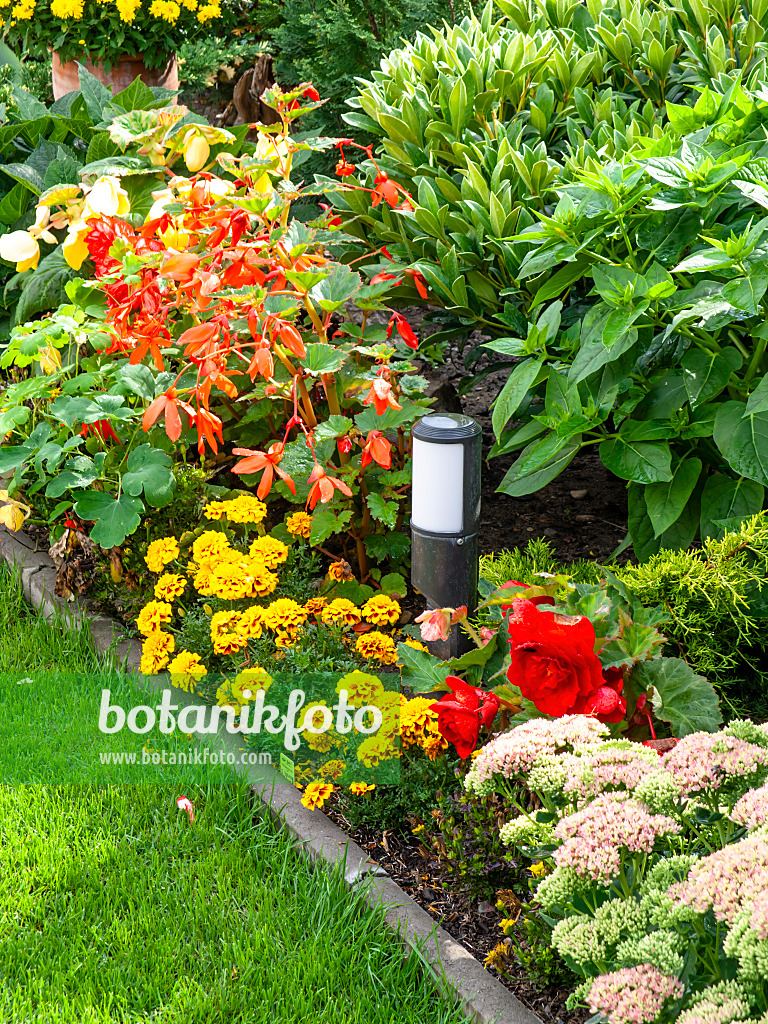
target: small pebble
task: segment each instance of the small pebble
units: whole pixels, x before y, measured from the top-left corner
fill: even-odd
[[[569,492],[571,497],[577,500],[582,499],[586,496],[588,492],[587,489],[578,489],[576,490],[572,490]]]

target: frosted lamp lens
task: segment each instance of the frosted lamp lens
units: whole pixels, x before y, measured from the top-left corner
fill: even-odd
[[[436,444],[413,438],[413,451],[412,522],[415,527],[429,532],[447,534],[461,533],[463,529],[464,450],[463,444]]]

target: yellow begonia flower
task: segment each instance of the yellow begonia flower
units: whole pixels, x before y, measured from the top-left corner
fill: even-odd
[[[154,201],[146,218],[146,223],[160,218],[164,214],[166,206],[176,202],[176,198],[170,189],[165,189],[161,191],[152,193]]]
[[[79,271],[84,261],[89,258],[89,251],[84,239],[90,230],[90,226],[83,220],[75,220],[70,226],[69,231],[62,246],[62,252],[66,261],[74,270]]]
[[[0,510],[0,522],[13,532],[18,531],[31,512],[30,506],[10,498],[7,490],[0,490],[0,501],[7,502]]]
[[[194,173],[202,169],[208,161],[210,154],[210,147],[207,141],[195,128],[191,128],[185,135],[182,146],[185,161],[190,172]]]
[[[0,236],[0,257],[5,260],[16,263],[16,272],[22,273],[29,269],[36,268],[40,258],[40,249],[37,241],[29,232],[19,230]]]
[[[274,159],[279,156],[280,160],[286,160],[288,153],[288,148],[286,140],[282,135],[274,135],[265,132],[260,134],[257,142],[255,154],[259,160]]]
[[[36,239],[41,239],[50,244],[57,244],[58,240],[48,229],[50,218],[50,209],[45,205],[36,207],[36,212],[35,223],[29,230],[29,234]]]
[[[85,210],[84,214],[86,218],[90,216],[120,216],[130,212],[130,207],[127,194],[120,186],[119,179],[112,176],[103,176],[98,178],[86,196]]]
[[[38,351],[37,359],[44,374],[50,374],[54,373],[62,367],[61,357],[57,349],[49,344],[45,348]]]

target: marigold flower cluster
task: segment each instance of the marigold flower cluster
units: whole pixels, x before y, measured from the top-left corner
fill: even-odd
[[[403,749],[408,749],[413,746],[419,746],[432,760],[449,748],[449,744],[439,730],[437,713],[433,710],[434,700],[426,698],[416,697],[403,703],[400,709],[400,733]]]

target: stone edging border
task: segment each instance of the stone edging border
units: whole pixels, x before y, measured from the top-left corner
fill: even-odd
[[[302,805],[298,789],[263,782],[263,773],[251,788],[266,810],[281,827],[295,837],[311,863],[342,871],[346,884],[351,888],[360,887],[360,896],[372,907],[381,907],[387,924],[407,947],[420,957],[442,989],[459,999],[467,1019],[475,1024],[542,1024],[541,1019],[515,997],[502,983],[489,974],[471,954],[442,928],[373,860],[322,812],[308,810]],[[141,654],[140,641],[123,638],[122,627],[113,619],[89,613],[78,601],[67,602],[54,594],[56,569],[48,554],[35,550],[35,542],[22,532],[12,533],[0,525],[0,559],[20,569],[24,595],[27,601],[48,620],[62,614],[81,627],[87,624],[95,647],[103,652],[113,649],[127,669],[138,672]],[[189,695],[177,690],[179,697],[189,699]]]

